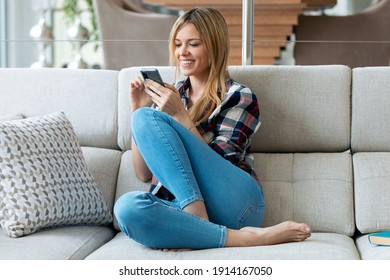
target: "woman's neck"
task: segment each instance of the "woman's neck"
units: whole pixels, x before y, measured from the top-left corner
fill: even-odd
[[[204,90],[207,82],[207,77],[204,79],[200,79],[193,76],[191,76],[190,79],[191,86],[189,90],[190,105],[191,106],[197,102],[203,93]]]

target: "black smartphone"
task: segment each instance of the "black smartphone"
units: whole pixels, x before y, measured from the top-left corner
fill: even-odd
[[[148,79],[150,79],[154,81],[159,83],[160,85],[165,86],[163,81],[159,72],[156,68],[141,68],[141,70],[140,71],[143,77],[144,81],[145,81]]]

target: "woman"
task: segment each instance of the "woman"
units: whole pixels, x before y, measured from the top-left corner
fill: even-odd
[[[167,84],[163,86],[151,80],[143,81],[139,78],[130,83],[131,108],[133,112],[132,120],[133,146],[133,163],[137,177],[146,182],[152,178],[151,192],[130,192],[120,197],[116,203],[114,211],[121,229],[129,237],[149,247],[163,249],[198,249],[237,246],[257,246],[304,240],[310,236],[311,230],[308,225],[289,221],[267,228],[260,228],[264,214],[263,192],[253,169],[253,157],[248,152],[251,137],[260,125],[258,104],[255,95],[246,87],[230,79],[226,70],[229,52],[229,40],[226,22],[218,11],[210,8],[197,8],[184,13],[173,26],[170,36],[170,47],[171,63],[188,78],[174,86]]]

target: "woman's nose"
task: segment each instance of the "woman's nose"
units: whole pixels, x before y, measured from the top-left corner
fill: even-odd
[[[180,54],[183,55],[188,54],[188,50],[187,46],[185,46],[183,45],[180,50]]]

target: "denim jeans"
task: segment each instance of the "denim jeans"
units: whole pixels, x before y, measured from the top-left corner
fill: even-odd
[[[245,226],[261,226],[264,214],[264,202],[262,189],[252,176],[225,159],[178,122],[165,113],[151,108],[140,108],[132,114],[132,132],[134,140],[148,167],[156,177],[176,198],[172,201],[166,201],[146,192],[130,192],[123,195],[115,202],[114,212],[120,228],[127,236],[147,246],[154,248],[185,248],[198,249],[224,247],[226,240],[227,228],[239,229]],[[206,221],[182,210],[186,205],[198,200],[204,201],[210,221]]]

